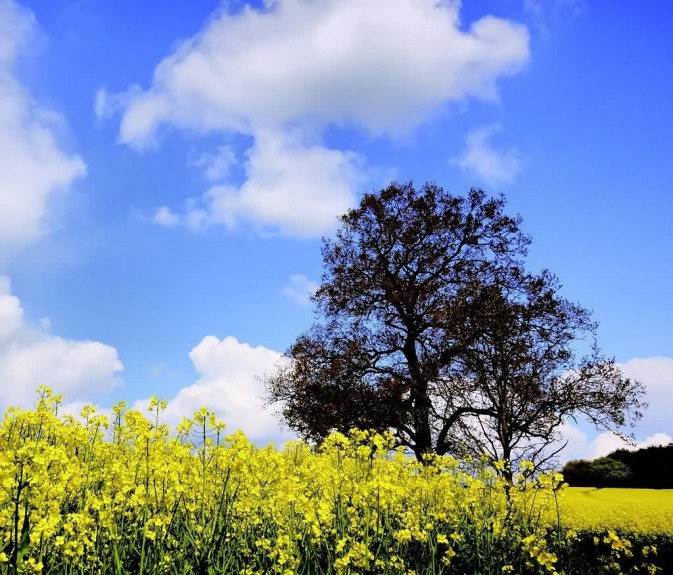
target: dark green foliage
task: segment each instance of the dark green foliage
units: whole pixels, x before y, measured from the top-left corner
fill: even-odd
[[[609,457],[602,457],[593,461],[581,460],[576,460],[568,462],[564,467],[562,471],[565,480],[570,486],[593,487],[624,487],[631,476],[631,471],[629,467],[622,462]]]
[[[666,446],[654,446],[635,451],[623,450],[618,450],[608,455],[613,459],[619,461],[628,466],[632,474],[624,484],[625,487],[642,488],[673,489],[673,475],[671,471],[673,467],[673,443]]]
[[[600,487],[619,487],[624,485],[628,480],[632,472],[627,465],[610,457],[602,457],[595,460],[592,466],[595,479],[595,486]]]
[[[622,462],[616,460],[609,457],[602,457],[595,460],[592,466],[595,478],[595,485],[598,487],[618,487],[625,484],[631,474],[629,467]]]
[[[673,443],[666,446],[654,446],[634,451],[622,449],[613,452],[606,456],[592,461],[584,460],[575,460],[567,462],[562,470],[565,480],[570,486],[593,487],[613,487],[636,488],[673,489],[673,477],[670,472],[673,467]]]
[[[594,487],[594,478],[592,462],[588,460],[581,459],[579,460],[571,460],[565,464],[561,471],[564,477],[564,479],[571,487]]]

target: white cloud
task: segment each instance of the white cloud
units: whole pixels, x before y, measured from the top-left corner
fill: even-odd
[[[35,19],[32,12],[22,7],[11,0],[2,0],[0,3],[0,65],[4,67],[11,67],[21,49],[28,44],[34,33],[35,23]]]
[[[172,211],[169,207],[165,206],[160,206],[156,211],[152,219],[156,223],[165,227],[173,227],[180,224],[180,216]]]
[[[270,11],[248,8],[235,15],[224,13],[213,19],[200,34],[187,41],[156,67],[152,89],[134,95],[124,113],[120,133],[121,141],[141,147],[162,123],[197,130],[230,130],[251,133],[260,128],[276,127],[303,120],[320,123],[349,122],[364,126],[375,133],[397,131],[401,122],[421,122],[434,107],[448,100],[460,100],[469,96],[488,99],[496,98],[495,80],[500,76],[518,72],[528,59],[528,33],[523,26],[487,15],[465,31],[460,28],[459,3],[430,0],[326,0],[317,3],[304,0],[279,0]]]
[[[649,403],[649,407],[644,413],[644,417],[637,424],[637,429],[640,434],[652,435],[663,431],[673,436],[673,420],[670,415],[673,407],[673,357],[651,357],[649,358],[634,358],[619,364],[625,376],[640,381],[645,385],[647,392],[646,399]]]
[[[119,140],[140,149],[154,144],[161,126],[201,132],[233,132],[253,136],[255,142],[248,154],[247,180],[240,187],[213,188],[209,193],[214,222],[228,223],[241,219],[291,235],[318,235],[333,226],[333,218],[354,200],[354,172],[359,171],[349,152],[328,149],[319,144],[322,131],[327,125],[349,125],[363,128],[373,135],[399,134],[425,121],[445,103],[470,98],[497,100],[496,82],[500,77],[517,73],[529,59],[528,33],[524,26],[487,15],[463,30],[459,18],[460,2],[442,0],[276,0],[259,9],[248,6],[233,15],[221,10],[197,36],[183,43],[157,66],[151,87],[144,91],[134,87],[122,95],[112,96],[100,91],[95,108],[102,117],[123,101]],[[314,182],[309,179],[325,168],[329,175]],[[266,169],[266,160],[275,165]]]
[[[222,180],[229,176],[231,169],[237,164],[237,160],[235,152],[231,146],[221,145],[213,153],[204,153],[190,160],[190,165],[203,168],[206,178],[210,181],[215,181]]]
[[[0,394],[3,403],[25,402],[26,399],[33,399],[35,390],[40,385],[47,385],[71,398],[89,396],[110,391],[121,384],[115,374],[123,369],[115,349],[99,342],[91,341],[74,341],[56,337],[51,337],[26,345],[10,346],[2,351],[2,364],[0,368],[0,377],[6,387]]]
[[[460,156],[449,160],[450,164],[455,165],[477,177],[490,186],[496,187],[500,184],[512,182],[522,168],[522,157],[516,148],[504,149],[498,149],[494,147],[491,141],[495,133],[501,130],[500,125],[496,124],[478,128],[467,134],[465,148]]]
[[[19,299],[11,294],[11,288],[9,280],[6,276],[0,276],[0,345],[8,341],[19,332],[23,323],[23,309]]]
[[[111,101],[110,96],[105,88],[101,87],[96,92],[94,104],[94,109],[95,115],[99,118],[107,118],[112,117],[117,110]]]
[[[565,424],[561,429],[561,436],[563,441],[568,441],[567,446],[560,455],[560,460],[564,462],[573,459],[593,459],[604,456],[618,449],[636,450],[652,446],[667,445],[673,442],[673,437],[667,433],[659,432],[645,437],[634,444],[628,443],[618,436],[612,433],[606,432],[599,433],[590,439],[586,433],[573,424]]]
[[[173,427],[184,417],[188,417],[204,405],[226,423],[229,433],[240,428],[253,440],[260,444],[272,441],[279,443],[291,438],[290,434],[279,425],[278,419],[271,409],[265,406],[262,397],[264,393],[263,376],[272,372],[280,362],[287,361],[281,353],[261,346],[253,347],[230,336],[221,340],[213,336],[207,336],[193,348],[189,355],[200,377],[195,383],[182,389],[169,401],[163,420]],[[568,422],[560,429],[562,440],[568,440],[568,445],[559,455],[560,462],[581,458],[591,459],[605,455],[619,448],[635,449],[656,445],[665,445],[673,441],[673,430],[669,419],[655,432],[648,431],[648,427],[638,427],[638,439],[635,447],[628,444],[612,433],[591,434]],[[645,383],[653,398],[663,402],[663,411],[670,403],[670,397],[665,396],[666,373],[673,364],[672,358],[649,358],[632,360],[622,365]],[[144,399],[135,402],[134,407],[143,411],[150,400]],[[304,276],[292,276],[297,284],[309,283]],[[659,386],[664,390],[664,395],[660,395]]]
[[[355,201],[354,189],[366,179],[361,159],[354,153],[328,149],[322,146],[303,142],[300,138],[277,132],[267,132],[258,136],[252,148],[248,151],[245,165],[246,181],[240,186],[218,184],[211,186],[200,200],[188,199],[182,212],[176,212],[165,206],[159,207],[151,218],[154,223],[167,227],[179,225],[195,230],[204,229],[217,223],[234,230],[242,223],[246,223],[264,233],[280,234],[298,237],[314,237],[337,227],[337,215],[345,212]]]
[[[310,304],[310,298],[317,290],[319,286],[316,282],[309,280],[304,274],[297,274],[290,276],[288,285],[283,288],[282,294],[301,306],[306,306]]]
[[[213,214],[208,211],[207,204],[204,208],[204,201],[207,201],[208,194],[204,194],[205,200],[198,201],[192,198],[185,201],[184,208],[181,212],[173,211],[169,206],[160,206],[149,219],[153,223],[167,228],[180,227],[184,227],[196,231],[200,231],[206,229],[215,222]]]
[[[644,413],[644,417],[637,423],[635,428],[637,444],[634,448],[612,433],[603,432],[591,437],[575,425],[565,424],[562,430],[562,436],[570,442],[560,457],[565,461],[578,458],[591,459],[606,455],[617,448],[634,449],[657,445],[665,445],[673,441],[673,421],[669,415],[673,404],[673,358],[665,357],[652,357],[648,358],[635,358],[619,364],[625,376],[642,382],[646,389],[649,407]]]
[[[137,86],[131,86],[126,92],[115,94],[111,94],[105,87],[101,87],[96,91],[94,103],[94,113],[98,119],[110,119],[116,114],[124,110],[130,103],[134,96],[140,93],[141,89]]]
[[[265,406],[262,397],[265,391],[262,376],[273,371],[276,365],[283,360],[283,355],[262,346],[253,347],[232,337],[227,337],[221,340],[213,336],[207,336],[193,348],[189,355],[200,378],[193,384],[180,390],[178,394],[169,401],[162,420],[173,427],[184,417],[191,417],[194,412],[205,406],[227,424],[227,433],[241,428],[250,439],[259,443],[280,442],[291,438],[287,431],[281,429],[273,410]],[[140,400],[133,406],[143,411],[149,400]]]
[[[0,276],[0,382],[0,409],[16,404],[26,407],[33,405],[36,399],[35,390],[41,385],[49,386],[57,393],[66,393],[66,400],[87,401],[102,393],[108,392],[121,384],[118,375],[124,368],[114,347],[95,341],[77,341],[50,335],[42,328],[29,325],[25,320],[21,300],[12,294],[8,277]]]
[[[337,223],[336,216],[346,211],[355,201],[354,189],[365,177],[358,168],[358,158],[355,154],[304,143],[280,133],[265,133],[258,136],[253,147],[249,150],[246,165],[246,180],[241,187],[222,185],[212,187],[204,197],[208,205],[208,211],[216,221],[233,228],[241,221],[246,221],[262,230],[303,237],[319,236],[323,231],[335,229]]]
[[[0,0],[0,248],[8,249],[17,247],[36,240],[48,230],[48,208],[56,193],[69,187],[75,179],[82,177],[86,174],[85,164],[79,156],[68,155],[59,149],[54,133],[55,124],[61,123],[60,118],[52,112],[39,108],[14,76],[14,67],[18,56],[27,47],[35,31],[35,21],[31,12],[10,0]]]

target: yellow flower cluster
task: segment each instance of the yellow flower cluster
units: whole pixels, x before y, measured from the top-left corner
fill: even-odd
[[[240,431],[225,437],[223,424],[204,408],[180,424],[173,435],[159,420],[166,403],[153,398],[147,416],[120,403],[113,408],[112,421],[85,406],[80,419],[57,414],[62,398],[43,388],[35,411],[9,409],[0,425],[0,575],[19,573],[154,574],[211,575],[234,573],[247,575],[316,573],[331,574],[490,573],[541,574],[561,572],[548,535],[549,526],[539,521],[545,507],[554,506],[563,478],[545,473],[529,481],[532,470],[525,464],[514,487],[504,482],[496,465],[479,462],[469,465],[448,457],[434,457],[423,465],[392,448],[392,436],[354,430],[348,435],[334,433],[317,450],[302,442],[290,442],[281,450],[253,446]]]

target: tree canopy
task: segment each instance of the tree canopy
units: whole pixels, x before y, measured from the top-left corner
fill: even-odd
[[[530,238],[520,230],[521,218],[506,215],[504,197],[488,198],[484,192],[474,188],[465,196],[456,196],[429,182],[418,189],[411,183],[394,183],[376,193],[365,194],[358,206],[339,218],[341,225],[333,239],[323,240],[324,275],[315,296],[319,318],[285,353],[290,360],[267,379],[268,400],[279,405],[286,424],[305,438],[319,442],[333,430],[346,431],[352,427],[393,431],[399,444],[411,449],[420,460],[427,453],[447,454],[486,450],[497,458],[514,459],[517,449],[531,457],[540,457],[565,419],[583,414],[599,427],[616,429],[639,418],[643,392],[642,384],[624,378],[614,361],[601,356],[596,344],[588,355],[577,360],[571,344],[580,337],[595,336],[595,326],[588,311],[558,296],[559,283],[548,270],[534,275],[523,269]]]

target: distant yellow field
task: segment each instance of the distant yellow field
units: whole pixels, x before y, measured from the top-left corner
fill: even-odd
[[[663,533],[673,535],[673,490],[602,488],[586,488],[572,487],[565,490],[561,497],[560,506],[563,520],[567,525],[577,529],[620,529],[643,533]]]

